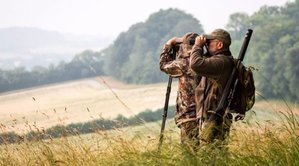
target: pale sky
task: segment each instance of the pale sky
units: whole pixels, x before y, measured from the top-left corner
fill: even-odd
[[[43,29],[56,31],[64,33],[98,35],[110,36],[115,36],[122,32],[127,31],[130,26],[138,22],[143,22],[153,13],[161,9],[176,8],[182,10],[198,19],[203,26],[204,30],[208,32],[216,28],[224,28],[229,19],[229,15],[236,12],[244,12],[250,15],[259,10],[260,7],[265,5],[272,6],[283,6],[287,2],[292,2],[295,0],[208,0],[204,1],[200,0],[128,0],[44,0],[0,0],[0,28],[15,26],[30,27],[35,27]]]

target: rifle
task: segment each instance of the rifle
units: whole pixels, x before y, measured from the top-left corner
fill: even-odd
[[[235,88],[238,82],[237,75],[237,70],[239,66],[243,60],[250,40],[252,34],[252,30],[248,29],[240,51],[236,66],[234,67],[230,76],[226,84],[223,94],[217,107],[214,114],[211,114],[211,115],[207,121],[207,125],[206,123],[205,128],[202,132],[201,137],[201,139],[210,142],[213,138],[216,130],[220,130],[216,127],[218,125],[215,125],[222,122],[222,116],[224,115],[225,111],[229,106],[234,94]],[[235,117],[238,119],[242,119],[242,117]]]
[[[249,44],[250,39],[253,31],[252,29],[248,29],[246,34],[238,57],[236,66],[234,67],[230,76],[226,84],[223,94],[217,107],[215,111],[215,114],[212,114],[208,120],[209,121],[214,121],[216,120],[224,114],[224,110],[226,110],[230,104],[231,99],[232,99],[235,87],[237,84],[239,80],[237,78],[237,70],[239,67],[245,56],[246,51]]]
[[[162,122],[160,134],[158,149],[158,152],[160,152],[161,146],[163,142],[164,134],[165,125],[167,117],[168,109],[169,100],[171,89],[172,80],[172,76],[169,76],[167,89],[166,92],[166,96],[165,100],[163,113],[162,116]],[[171,57],[175,58],[176,52],[178,45],[174,45],[176,46],[172,46],[170,50],[169,51],[169,52],[171,56]],[[180,44],[179,42],[178,44]]]

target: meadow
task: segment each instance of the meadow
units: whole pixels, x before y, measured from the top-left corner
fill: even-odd
[[[0,94],[0,115],[1,131],[13,131],[19,133],[25,133],[32,129],[32,126],[39,128],[48,128],[55,125],[66,125],[71,123],[84,122],[100,118],[114,118],[120,114],[127,117],[133,116],[148,109],[153,110],[163,107],[165,98],[167,83],[163,83],[147,85],[125,85],[109,77],[98,77],[90,79],[86,79],[56,84],[40,87],[5,93]],[[170,98],[170,105],[173,105],[175,102],[177,83],[174,81]]]
[[[167,119],[164,141],[160,152],[156,151],[159,139],[161,121],[148,123],[138,126],[132,126],[110,130],[100,130],[90,134],[79,134],[75,136],[65,137],[34,141],[25,141],[20,143],[0,145],[0,165],[185,165],[299,165],[299,125],[298,118],[299,110],[297,105],[279,101],[258,100],[253,109],[247,115],[245,120],[233,123],[232,129],[226,145],[221,150],[214,145],[201,147],[197,152],[193,152],[180,145],[179,132],[172,119]],[[99,116],[108,118],[116,116],[120,113],[129,116],[146,109],[154,109],[163,107],[166,87],[166,83],[150,85],[125,85],[117,83],[105,87],[104,83],[95,78],[62,84],[43,87],[1,95],[1,116],[1,125],[2,132],[12,130],[21,133],[31,129],[42,128],[57,124],[91,120]],[[175,90],[172,90],[171,105],[175,100]],[[3,108],[18,108],[23,110],[11,109],[15,111],[3,111]],[[104,107],[106,102],[113,104]],[[19,105],[16,101],[21,102]]]

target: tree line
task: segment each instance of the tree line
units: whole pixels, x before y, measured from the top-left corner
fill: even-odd
[[[161,115],[162,109],[158,109],[155,111],[150,110],[146,110],[140,113],[135,116],[129,117],[128,118],[122,115],[118,115],[115,119],[106,119],[102,118],[87,122],[83,123],[73,123],[65,126],[63,125],[57,125],[47,129],[40,129],[36,128],[36,129],[22,135],[18,134],[14,132],[6,132],[0,134],[0,144],[19,143],[25,141],[35,141],[53,138],[67,137],[82,134],[93,133],[99,131],[104,131],[119,128],[130,126],[140,125],[149,122],[155,122],[161,120],[162,116]],[[169,111],[167,118],[174,118],[174,111]],[[174,106],[170,106],[169,110],[174,110]]]
[[[154,13],[144,22],[137,23],[131,26],[128,31],[121,33],[111,45],[99,52],[86,51],[76,56],[71,62],[67,63],[63,62],[57,65],[52,65],[47,68],[41,67],[37,67],[30,71],[26,71],[23,67],[8,71],[0,70],[0,91],[4,91],[55,82],[90,77],[97,75],[108,75],[116,78],[123,82],[139,84],[162,82],[167,80],[167,76],[159,70],[159,57],[163,44],[170,38],[174,36],[182,36],[188,32],[204,33],[202,26],[199,20],[179,9],[166,9]],[[297,23],[299,20],[299,0],[293,2],[288,2],[283,7],[264,6],[252,15],[244,13],[235,13],[231,15],[226,27],[231,34],[233,41],[231,49],[236,58],[242,43],[245,32],[249,28],[253,29],[253,35],[245,59],[245,64],[252,66],[257,69],[254,72],[256,87],[260,96],[267,98],[274,98],[298,101],[299,97],[299,90],[296,86],[299,82],[299,67],[296,66],[299,59],[299,27]]]
[[[48,84],[66,81],[78,79],[82,78],[93,77],[97,75],[105,75],[103,69],[104,57],[100,56],[100,52],[94,52],[90,50],[87,50],[77,55],[68,63],[63,61],[56,65],[52,64],[47,67],[38,66],[34,67],[30,72],[23,67],[19,67],[12,70],[0,70],[0,92],[3,92],[13,90],[20,89]]]
[[[203,31],[199,21],[191,15],[177,9],[170,9],[166,10],[161,10],[158,12],[151,15],[145,23],[137,23],[131,26],[128,31],[120,34],[114,42],[114,43],[105,49],[99,52],[94,52],[90,50],[87,50],[75,56],[70,63],[62,62],[56,65],[51,65],[47,67],[38,66],[34,67],[31,71],[27,71],[24,67],[19,67],[13,70],[0,70],[0,92],[53,83],[90,77],[98,75],[109,75],[114,77],[123,82],[130,83],[150,83],[161,82],[166,80],[164,76],[159,70],[158,62],[159,58],[159,53],[162,45],[171,37],[176,35],[181,36],[188,32],[195,32],[202,33]]]
[[[227,27],[231,32],[236,40],[235,46],[240,48],[241,38],[244,33],[248,27],[252,28],[254,31],[248,50],[246,63],[258,69],[253,73],[255,74],[256,86],[258,91],[263,98],[273,98],[294,101],[299,101],[299,89],[296,87],[299,82],[299,69],[298,65],[299,59],[299,34],[298,32],[299,28],[298,24],[299,18],[299,1],[297,0],[295,2],[289,3],[282,7],[270,7],[264,6],[257,12],[250,16],[243,13],[237,13],[230,16],[230,20]]]

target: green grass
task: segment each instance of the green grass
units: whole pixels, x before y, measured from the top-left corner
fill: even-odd
[[[168,120],[166,126],[164,141],[160,152],[157,152],[157,147],[159,140],[160,122],[147,123],[141,126],[129,127],[107,131],[97,131],[97,133],[37,141],[28,141],[18,144],[5,144],[0,146],[0,165],[78,165],[145,165],[183,165],[232,165],[241,166],[262,165],[299,165],[299,128],[298,117],[290,111],[281,112],[269,109],[258,109],[253,112],[249,113],[245,121],[234,122],[227,145],[221,149],[216,148],[216,145],[201,147],[195,154],[179,144],[179,131],[172,120]]]

